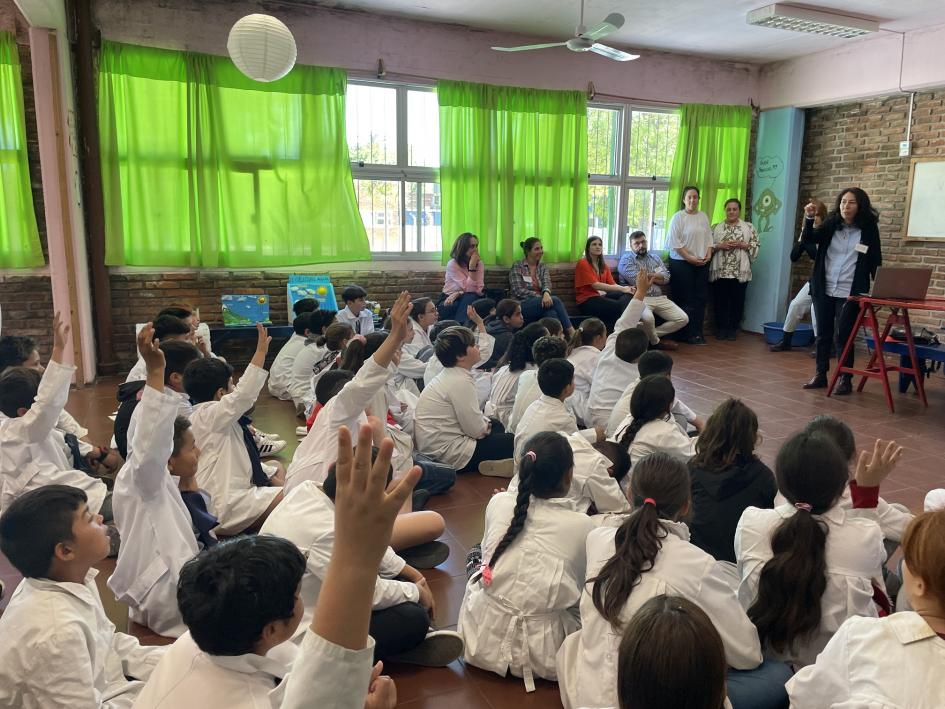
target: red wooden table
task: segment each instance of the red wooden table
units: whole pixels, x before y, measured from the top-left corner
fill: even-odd
[[[888,377],[889,372],[913,375],[920,400],[927,407],[927,401],[924,389],[924,382],[919,370],[919,362],[916,354],[908,310],[921,310],[945,312],[945,297],[928,297],[923,300],[910,300],[883,298],[876,298],[869,296],[851,296],[850,300],[860,303],[859,313],[839,360],[840,364],[855,345],[856,337],[861,327],[867,328],[867,332],[872,331],[875,347],[865,369],[841,366],[836,367],[827,390],[827,396],[831,395],[838,379],[841,374],[860,375],[861,379],[857,387],[858,392],[862,391],[868,378],[881,378],[889,410],[894,413],[894,405]],[[884,358],[883,345],[892,328],[898,324],[904,327],[910,366],[888,365]],[[890,309],[884,328],[880,331],[877,310],[885,307]]]

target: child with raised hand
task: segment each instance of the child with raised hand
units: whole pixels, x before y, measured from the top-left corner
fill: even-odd
[[[36,708],[63,707],[114,709],[130,707],[166,648],[140,646],[136,638],[117,632],[102,606],[95,578],[98,573],[93,567],[109,555],[110,540],[101,515],[94,512],[83,489],[61,484],[48,484],[27,491],[13,500],[0,517],[0,550],[24,578],[12,596],[0,620],[0,706]],[[57,326],[57,342],[64,329]]]
[[[196,465],[184,465],[186,459],[195,462],[200,453],[193,448],[193,435],[186,441],[179,441],[177,433],[189,427],[188,419],[178,420],[179,397],[165,389],[165,356],[159,342],[153,339],[153,327],[149,322],[137,335],[138,352],[146,364],[147,380],[137,410],[144,423],[136,427],[130,456],[116,478],[113,496],[115,521],[123,540],[118,556],[116,568],[106,583],[118,600],[129,606],[129,618],[163,636],[178,637],[187,631],[178,609],[176,593],[181,567],[201,550],[194,529],[199,517],[193,517],[183,495],[201,493],[181,491],[195,486]],[[202,531],[205,547],[217,543],[211,532],[217,521],[210,516],[204,501],[203,514],[213,526]],[[180,478],[180,490],[174,478]]]
[[[757,628],[767,654],[789,662],[798,668],[811,664],[840,626],[851,616],[875,617],[890,610],[883,588],[881,571],[886,555],[875,511],[880,484],[901,456],[902,446],[877,440],[871,455],[863,453],[858,461],[855,481],[849,483],[853,500],[853,510],[845,509],[838,503],[848,483],[847,461],[838,447],[825,435],[801,431],[787,440],[778,453],[774,467],[779,490],[788,502],[773,509],[746,508],[735,533],[735,551],[740,579],[739,598]]]
[[[879,707],[919,709],[939,709],[945,701],[945,673],[938,671],[945,656],[945,510],[923,513],[910,523],[902,540],[904,589],[914,611],[896,613],[884,618],[851,617],[843,623],[813,664],[802,669],[786,684],[792,707],[799,709],[815,709],[821,707]]]
[[[758,671],[734,674],[730,694],[734,706],[755,709],[776,705],[784,699],[783,683],[791,673],[782,665],[763,665],[758,634],[741,607],[725,573],[710,556],[690,543],[687,526],[682,522],[690,510],[689,477],[685,463],[660,452],[643,458],[634,468],[631,482],[632,514],[614,517],[620,527],[599,527],[588,535],[586,544],[588,581],[581,599],[582,629],[566,639],[557,657],[559,685],[565,708],[617,706],[618,690],[616,657],[624,628],[650,598],[666,593],[681,596],[700,606],[712,620],[722,639],[729,668]],[[737,698],[740,688],[745,693],[740,704]]]
[[[734,538],[738,521],[746,508],[770,509],[774,507],[777,490],[774,474],[755,454],[755,447],[759,443],[758,420],[753,410],[738,399],[728,399],[720,405],[709,418],[696,444],[696,453],[689,463],[693,504],[692,514],[688,523],[692,542],[718,560],[735,563]]]
[[[567,440],[558,433],[544,432],[529,439],[519,464],[519,487],[515,496],[507,491],[494,495],[487,506],[482,549],[484,564],[468,581],[457,626],[466,643],[465,662],[504,676],[509,672],[524,679],[527,692],[535,690],[534,677],[556,680],[555,653],[565,637],[579,629],[580,621],[576,611],[585,577],[584,539],[594,525],[586,514],[575,511],[567,496],[573,471],[573,456]]]
[[[53,347],[50,361],[42,374],[26,367],[12,367],[0,377],[0,409],[6,418],[0,419],[0,474],[2,478],[2,491],[0,495],[0,511],[6,510],[15,499],[26,492],[51,484],[69,485],[83,490],[88,498],[88,505],[93,514],[101,513],[107,522],[112,520],[111,495],[102,481],[74,468],[65,455],[63,435],[55,429],[67,400],[75,367],[63,362],[70,326],[56,313],[53,322]]]
[[[697,438],[692,438],[682,432],[672,415],[672,408],[675,401],[675,390],[670,380],[662,375],[651,375],[640,381],[633,391],[630,404],[630,413],[618,427],[614,438],[630,455],[633,463],[653,453],[663,452],[685,462],[694,455]]]
[[[583,423],[587,418],[587,402],[598,360],[607,340],[607,327],[600,319],[592,317],[586,319],[576,328],[569,345],[567,359],[575,366],[575,390],[569,400],[570,407],[574,412],[579,422]]]
[[[257,345],[253,358],[234,388],[232,380],[232,367],[219,359],[205,358],[191,363],[184,373],[184,387],[195,403],[191,417],[192,431],[201,453],[196,482],[211,495],[210,511],[219,521],[218,533],[232,535],[250,529],[257,529],[281,499],[285,471],[278,462],[262,463],[245,415],[254,405],[267,378],[264,363],[271,339],[261,322],[257,327]]]

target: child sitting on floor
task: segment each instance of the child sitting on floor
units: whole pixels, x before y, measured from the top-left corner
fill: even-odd
[[[233,535],[248,529],[257,529],[281,499],[285,472],[280,463],[262,463],[245,415],[254,405],[268,375],[263,368],[269,344],[271,340],[262,324],[257,324],[257,345],[254,356],[234,389],[232,379],[232,368],[220,360],[205,358],[191,363],[184,372],[184,387],[195,403],[191,417],[192,430],[201,453],[196,481],[211,495],[211,512],[219,521],[219,534]]]
[[[560,321],[556,318],[550,317],[544,317],[537,320],[541,325],[545,327],[551,337],[553,337],[564,340],[564,331]]]
[[[491,371],[497,366],[498,362],[505,354],[512,341],[514,334],[524,326],[524,321],[519,301],[509,298],[499,300],[496,306],[494,318],[488,322],[486,330],[494,339],[495,343],[491,356],[483,358],[482,368],[487,371]]]
[[[154,337],[161,342],[168,342],[178,340],[186,341],[196,346],[196,339],[193,328],[188,321],[174,315],[163,314],[154,318],[152,325],[154,332]],[[127,376],[125,382],[145,381],[146,376],[146,364],[139,357]]]
[[[632,465],[650,454],[658,452],[666,453],[686,463],[694,455],[697,438],[692,438],[683,433],[673,418],[671,413],[675,398],[675,390],[670,380],[662,375],[651,375],[641,380],[634,390],[630,401],[630,413],[617,428],[614,438],[631,456]]]
[[[296,357],[305,346],[310,322],[310,313],[306,312],[295,316],[292,323],[293,333],[280,349],[271,365],[268,386],[269,393],[273,396],[282,400],[287,400],[292,398],[290,390],[292,379],[292,366]]]
[[[587,403],[596,367],[607,339],[607,330],[605,324],[597,318],[590,317],[586,319],[577,327],[569,345],[567,358],[575,366],[575,390],[569,400],[569,406],[582,426],[587,419]]]
[[[479,408],[483,408],[488,400],[491,389],[493,372],[487,366],[487,360],[494,356],[495,338],[488,332],[485,324],[476,322],[476,328],[472,330],[474,334],[476,345],[480,352],[480,360],[471,371],[475,386]],[[444,368],[443,363],[433,354],[426,363],[423,380],[426,387]],[[434,345],[440,334],[448,328],[458,326],[458,322],[450,320],[444,320],[436,323],[431,329],[430,335]],[[476,311],[467,309],[467,317],[475,322]]]
[[[305,413],[310,412],[313,402],[313,381],[317,381],[316,370],[322,372],[335,361],[329,355],[339,353],[351,338],[349,326],[341,326],[344,336],[340,343],[332,337],[332,345],[338,348],[334,350],[328,346],[327,330],[331,327],[334,320],[334,313],[318,310],[307,314],[308,319],[305,330],[305,344],[297,354],[290,368],[289,394],[298,411],[300,405]]]
[[[504,426],[508,426],[510,416],[514,403],[520,376],[530,369],[536,369],[532,348],[537,340],[548,335],[547,329],[536,321],[526,326],[515,334],[506,353],[498,363],[497,368],[492,377],[492,386],[489,398],[485,408],[486,415],[499,421]]]
[[[0,550],[24,578],[12,596],[0,620],[0,704],[7,707],[86,707],[91,708],[130,707],[166,649],[140,646],[137,639],[116,630],[104,611],[95,579],[98,572],[93,567],[109,555],[110,540],[101,515],[93,511],[82,488],[49,483],[23,493],[6,508],[0,518]],[[57,316],[55,351],[64,335]]]
[[[565,357],[567,347],[562,338],[546,335],[536,340],[532,347],[532,357],[535,368],[527,369],[520,374],[516,387],[514,400],[507,428],[510,432],[515,433],[520,420],[529,406],[541,396],[542,392],[538,385],[538,369],[546,361],[553,358],[561,358]]]

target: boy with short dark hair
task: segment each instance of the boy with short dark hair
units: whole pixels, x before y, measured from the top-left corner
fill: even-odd
[[[161,647],[141,647],[136,638],[117,632],[105,614],[94,578],[98,572],[91,567],[105,559],[109,552],[109,537],[101,516],[90,508],[84,490],[65,485],[51,484],[29,490],[12,502],[0,517],[0,550],[24,577],[0,620],[0,705],[12,707],[94,707],[103,709],[130,706],[143,685],[139,680],[147,680],[165,649]]]
[[[293,312],[296,317],[305,313],[309,313],[320,309],[319,300],[312,298],[303,298],[293,303]]]
[[[374,332],[374,323],[373,314],[366,308],[365,301],[367,293],[363,288],[357,285],[350,285],[342,291],[342,300],[346,306],[336,314],[336,321],[349,325],[354,330],[355,334],[366,335]]]
[[[292,379],[292,367],[296,357],[306,344],[307,334],[309,330],[310,312],[302,312],[295,317],[292,324],[293,328],[293,333],[280,349],[271,365],[268,386],[269,394],[283,400],[291,399],[290,387]]]
[[[0,337],[0,375],[9,367],[21,366],[42,371],[42,366],[38,350],[35,342],[31,337],[7,335]]]
[[[178,340],[187,341],[196,346],[196,335],[193,327],[188,320],[162,311],[162,313],[151,322],[154,333],[154,337],[161,342],[168,342]],[[135,364],[129,372],[124,383],[142,381],[146,378],[146,365],[139,357]],[[173,312],[181,312],[175,308]]]

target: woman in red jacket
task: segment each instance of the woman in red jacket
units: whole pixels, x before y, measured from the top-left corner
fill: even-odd
[[[600,237],[593,236],[588,238],[585,248],[585,256],[575,266],[575,298],[578,308],[582,315],[599,318],[607,325],[608,331],[612,332],[615,324],[631,299],[634,290],[632,286],[617,285],[614,280],[612,274],[603,257],[603,243]]]

